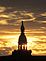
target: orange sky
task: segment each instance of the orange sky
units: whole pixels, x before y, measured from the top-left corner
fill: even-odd
[[[32,10],[27,11],[29,10],[17,10],[16,8],[12,7],[10,7],[0,6],[0,53],[1,51],[0,56],[3,52],[3,55],[5,51],[6,55],[9,53],[10,54],[11,54],[11,50],[14,51],[12,50],[17,49],[18,43],[17,44],[20,33],[21,20],[22,21],[24,21],[25,30],[25,34],[27,38],[27,42],[29,42],[27,44],[28,48],[27,46],[28,50],[31,49],[32,51],[32,55],[46,55],[46,12],[38,12],[40,13],[36,12],[37,13],[30,11]]]
[[[32,50],[32,55],[40,55],[41,54],[41,55],[44,55],[44,53],[46,53],[45,49],[46,49],[46,36],[43,35],[42,36],[38,35],[40,33],[38,32],[38,34],[37,34],[37,32],[35,32],[33,31],[34,33],[28,33],[28,32],[25,32],[25,34],[27,38],[27,41],[28,42],[27,45],[28,47],[27,48],[29,50],[31,49]],[[8,33],[8,34],[6,33],[6,34],[5,33],[1,35],[0,35],[0,50],[2,50],[5,49],[6,50],[6,48],[5,47],[10,47],[12,49],[12,52],[14,49],[17,49],[18,43],[17,42],[18,42],[18,39],[20,34],[20,32],[15,32],[15,33]],[[41,32],[41,34],[45,34]],[[1,47],[3,47],[3,49],[1,49]],[[35,35],[34,33],[36,33]],[[33,36],[32,34],[34,34]],[[37,34],[37,36],[36,35]],[[43,48],[44,47],[44,48]]]

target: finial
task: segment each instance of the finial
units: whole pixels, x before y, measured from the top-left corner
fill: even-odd
[[[24,25],[22,20],[21,31],[21,33],[24,33]]]
[[[23,26],[23,22],[22,20],[22,24]]]

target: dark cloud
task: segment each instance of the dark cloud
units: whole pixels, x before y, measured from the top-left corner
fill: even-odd
[[[9,55],[9,52],[12,51],[12,48],[8,47],[4,47],[3,46],[4,50],[0,50],[0,56],[4,56]]]
[[[35,36],[46,36],[46,33],[42,33],[38,32],[40,33],[33,32],[35,33],[30,33],[33,34]],[[46,41],[45,37],[44,39],[42,38],[43,41],[45,39]]]
[[[1,25],[0,23],[0,31],[16,31],[16,29],[19,29],[19,26],[15,25],[9,25],[11,24],[5,25]]]
[[[3,12],[6,13],[14,12],[13,11],[13,9],[7,9]]]
[[[41,11],[46,11],[46,0],[0,0],[0,4],[1,6],[5,6],[9,7],[7,6],[16,7],[16,9],[20,9],[18,10],[23,9],[31,10],[35,12],[39,11],[43,12]]]
[[[21,15],[22,19],[32,19],[30,16],[26,15],[22,15],[22,17]]]
[[[45,16],[39,15],[42,14],[43,12],[45,12],[46,9],[46,4],[45,3],[46,3],[46,1],[45,0],[35,0],[35,1],[34,0],[8,0],[6,1],[6,0],[0,0],[0,6],[4,6],[4,7],[2,7],[3,9],[5,8],[5,10],[3,11],[2,16],[0,17],[0,20],[7,20],[4,22],[7,23],[7,25],[4,24],[4,25],[1,25],[1,27],[0,27],[0,31],[1,29],[6,29],[7,31],[8,29],[16,29],[16,28],[19,29],[20,25],[17,25],[17,24],[20,24],[21,21],[24,20],[24,24],[26,29],[31,29],[32,28],[32,29],[41,29],[41,27],[45,27],[46,28],[46,24],[45,23],[41,23],[37,21],[43,21],[43,20],[46,21],[46,17]],[[32,19],[36,17],[36,19]],[[45,31],[45,29],[42,30]],[[2,23],[3,21],[1,22],[0,23]],[[32,15],[31,13],[33,13]],[[27,9],[25,10],[25,9]],[[22,9],[22,10],[21,9]],[[41,13],[42,12],[42,13]],[[3,16],[3,17],[2,16]],[[36,20],[36,21],[35,20]]]
[[[41,16],[39,17],[38,17],[34,20],[42,21],[46,21],[46,16]]]
[[[0,2],[2,5],[7,5],[7,4],[13,6],[16,5],[22,6],[26,5],[30,5],[31,3],[32,6],[36,6],[36,8],[38,4],[40,6],[45,6],[46,1],[44,0],[45,1],[41,0],[34,0],[36,1],[32,0],[6,0],[8,1],[4,0],[0,0]],[[10,3],[11,3],[12,4],[10,4]],[[4,4],[4,3],[5,3],[5,4]],[[8,4],[8,3],[9,3],[9,4]],[[37,5],[36,5],[36,4],[37,4]]]
[[[46,51],[46,49],[32,49],[37,52],[42,51],[40,52]],[[46,54],[46,53],[41,53],[41,56],[45,56]],[[39,53],[38,55],[40,55]],[[43,46],[43,48],[44,48],[44,47]]]
[[[40,44],[46,44],[46,42],[44,41],[34,41],[35,43]]]
[[[20,11],[21,12],[17,11],[18,12],[14,13],[17,17],[20,17],[20,19],[31,19],[33,18],[28,15],[27,16],[27,12],[25,12],[26,14],[26,16],[22,10],[22,12]],[[21,15],[21,13],[22,13],[22,14]]]
[[[0,21],[3,20],[7,19],[5,20],[9,19],[5,17],[0,17]]]
[[[14,20],[7,20],[8,24],[11,24],[9,23],[14,24],[18,21]]]
[[[37,22],[38,21],[33,22],[35,21],[25,21],[24,24],[25,22],[25,27],[29,28],[32,29],[30,28],[35,29],[41,29],[41,27],[46,27],[46,24]]]

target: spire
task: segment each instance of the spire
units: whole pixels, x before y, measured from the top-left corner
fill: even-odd
[[[21,33],[24,33],[25,28],[24,27],[23,20],[22,22],[21,29]]]
[[[24,33],[25,28],[24,27],[23,21],[22,20],[21,29],[21,33],[19,37],[18,45],[18,49],[23,50],[24,49],[25,50],[26,49],[27,51],[27,45],[26,47],[27,43],[27,39]]]

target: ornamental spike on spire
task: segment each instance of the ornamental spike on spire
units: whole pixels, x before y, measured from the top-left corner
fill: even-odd
[[[23,20],[22,22],[21,29],[21,33],[24,33],[25,28],[24,27]]]

